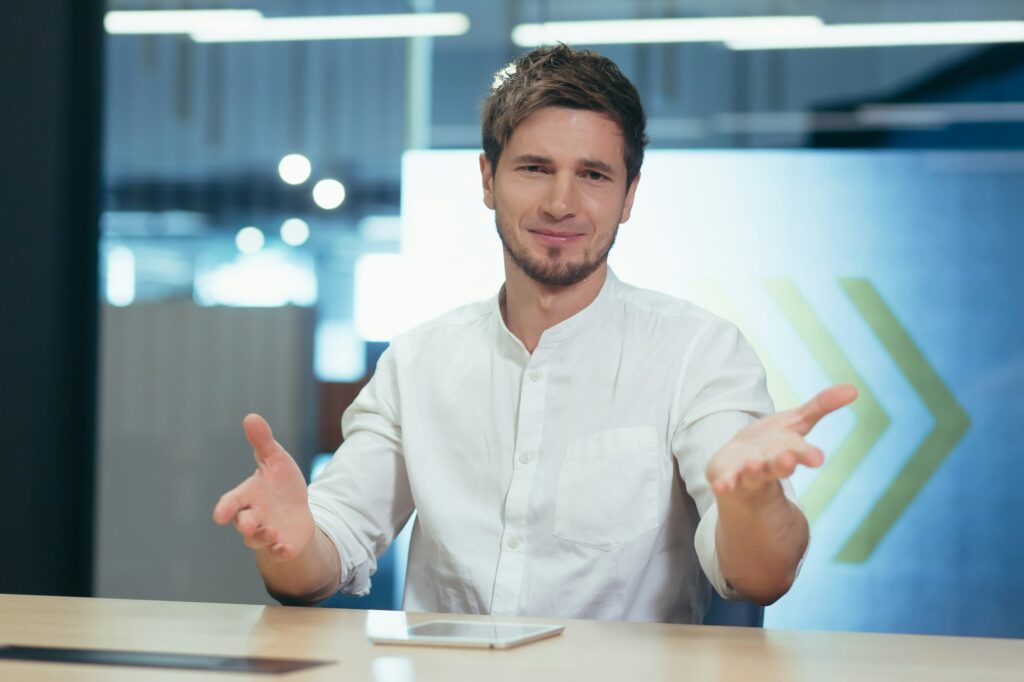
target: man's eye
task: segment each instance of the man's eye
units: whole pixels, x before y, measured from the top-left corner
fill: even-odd
[[[594,171],[590,171],[586,173],[587,179],[594,181],[599,181],[606,180],[608,176],[606,176],[601,173]]]
[[[525,166],[521,167],[521,170],[528,172],[543,172],[543,167],[536,165]]]

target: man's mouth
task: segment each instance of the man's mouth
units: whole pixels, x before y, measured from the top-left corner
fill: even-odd
[[[567,244],[583,236],[582,233],[548,230],[527,230],[545,244],[559,244],[557,245]]]

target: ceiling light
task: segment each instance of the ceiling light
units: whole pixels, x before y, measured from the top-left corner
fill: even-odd
[[[303,220],[299,218],[289,218],[282,223],[280,230],[281,237],[284,242],[291,246],[300,246],[308,240],[310,233],[308,224]]]
[[[517,25],[512,32],[512,41],[519,47],[532,47],[563,42],[569,44],[620,44],[698,42],[719,42],[728,40],[755,39],[761,36],[792,35],[819,30],[823,23],[820,18],[812,16],[693,18],[549,22]]]
[[[283,17],[264,19],[260,22],[207,28],[194,31],[191,36],[196,42],[238,42],[394,38],[429,36],[448,36],[465,34],[470,28],[469,18],[463,13],[412,13],[404,14]]]
[[[292,185],[297,185],[301,184],[307,180],[311,173],[311,164],[308,158],[300,154],[288,154],[281,159],[278,168],[279,174],[283,181]]]
[[[254,226],[248,226],[240,229],[236,236],[235,241],[237,247],[242,253],[249,254],[253,254],[258,252],[263,248],[265,241],[263,232],[258,228]]]
[[[338,181],[334,179],[326,179],[318,181],[313,189],[312,193],[315,203],[320,207],[326,210],[330,210],[336,208],[342,204],[346,196],[346,192],[344,186]]]
[[[178,34],[210,29],[237,27],[257,23],[263,18],[261,12],[254,10],[154,10],[150,11],[112,11],[105,13],[104,26],[109,34]]]
[[[824,25],[814,32],[752,36],[727,40],[726,45],[733,50],[798,49],[860,47],[971,44],[1024,42],[1024,21],[963,21],[959,22],[916,22]]]

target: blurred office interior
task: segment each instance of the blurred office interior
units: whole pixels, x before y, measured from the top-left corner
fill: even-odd
[[[239,423],[247,412],[260,412],[311,477],[341,442],[340,419],[393,335],[446,309],[495,294],[502,280],[500,247],[478,184],[479,105],[499,70],[522,51],[553,40],[596,49],[620,64],[645,99],[651,143],[633,220],[624,226],[610,263],[623,280],[692,299],[737,323],[762,355],[777,408],[794,406],[831,381],[853,381],[862,391],[856,408],[825,422],[817,438],[832,458],[822,470],[794,478],[814,527],[811,550],[794,591],[766,611],[765,626],[1024,637],[1024,534],[1018,522],[1024,467],[1017,427],[1024,407],[1024,236],[1024,7],[1019,0],[558,0],[111,0],[16,1],[3,26],[4,137],[5,333],[5,429],[10,433],[0,498],[6,547],[0,591],[269,604],[252,558],[232,531],[208,520],[217,497],[254,467]],[[405,536],[382,559],[370,596],[334,598],[331,606],[398,608],[404,573]]]

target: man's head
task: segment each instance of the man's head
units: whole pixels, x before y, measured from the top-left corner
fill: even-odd
[[[519,58],[498,74],[492,94],[483,104],[482,127],[484,152],[480,158],[486,204],[495,211],[498,230],[512,263],[536,281],[551,286],[568,286],[585,278],[604,263],[620,224],[628,219],[646,145],[645,118],[638,93],[613,62],[591,51],[576,51],[561,45],[534,51]]]
[[[547,106],[592,111],[605,115],[617,124],[622,135],[624,161],[627,171],[627,187],[639,175],[647,142],[646,119],[638,92],[613,61],[591,50],[575,50],[561,44],[554,47],[541,48],[519,57],[496,75],[491,95],[484,101],[482,113],[482,138],[484,154],[493,167],[497,166],[501,154],[516,127],[532,113]]]

